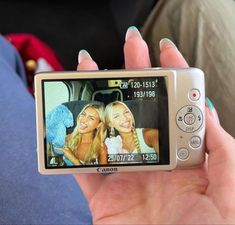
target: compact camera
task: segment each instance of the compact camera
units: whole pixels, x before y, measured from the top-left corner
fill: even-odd
[[[204,138],[205,132],[205,98],[204,75],[202,71],[196,68],[175,69],[150,68],[141,70],[117,70],[38,73],[35,77],[35,88],[37,131],[37,147],[39,172],[43,174],[88,173],[106,173],[130,171],[171,170],[177,168],[185,168],[197,166],[204,162],[205,154]]]

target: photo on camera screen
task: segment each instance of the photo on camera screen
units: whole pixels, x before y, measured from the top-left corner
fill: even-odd
[[[45,132],[44,145],[45,164],[46,169],[107,166],[112,165],[118,166],[145,165],[169,165],[169,133],[167,77],[143,77],[123,78],[118,78],[78,79],[48,80],[42,80],[43,102],[43,111]]]

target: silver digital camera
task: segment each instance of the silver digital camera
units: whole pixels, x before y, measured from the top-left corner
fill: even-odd
[[[174,69],[151,68],[142,70],[117,70],[38,73],[35,77],[35,89],[37,132],[38,171],[43,174],[90,173],[105,173],[131,171],[172,170],[176,168],[185,168],[197,166],[204,162],[205,154],[204,140],[205,130],[205,98],[204,75],[202,71],[196,68]]]

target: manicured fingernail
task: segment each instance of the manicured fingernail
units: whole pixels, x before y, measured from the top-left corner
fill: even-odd
[[[135,37],[143,39],[142,38],[142,37],[139,31],[135,26],[132,26],[128,28],[126,34],[125,39],[126,41],[132,38],[136,38]]]
[[[206,104],[209,108],[211,112],[214,108],[214,106],[210,99],[207,97],[206,98]]]
[[[216,110],[211,100],[207,97],[206,98],[206,105],[209,109],[211,113],[211,114],[218,124],[220,124],[219,118]]]
[[[160,51],[161,51],[167,48],[173,48],[177,49],[176,45],[169,39],[168,38],[164,38],[162,39],[161,39],[159,43]]]
[[[80,63],[85,60],[92,60],[92,59],[90,55],[86,50],[83,49],[79,51],[78,58],[78,63]]]

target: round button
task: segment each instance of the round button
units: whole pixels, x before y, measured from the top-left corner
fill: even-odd
[[[198,101],[200,97],[200,91],[197,89],[193,89],[189,91],[189,99],[192,101]]]
[[[197,106],[189,105],[187,106],[185,106],[178,111],[176,117],[176,122],[179,128],[183,131],[187,133],[191,133],[195,132],[200,128],[203,123],[203,115],[201,111]]]
[[[191,138],[189,143],[190,147],[195,148],[199,148],[201,145],[201,138],[197,136],[195,136]]]
[[[182,149],[179,149],[177,155],[180,160],[185,160],[189,157],[189,153],[188,149],[184,148],[180,148]]]
[[[184,122],[188,125],[191,125],[195,123],[196,118],[194,114],[190,113],[186,114],[184,118]]]

